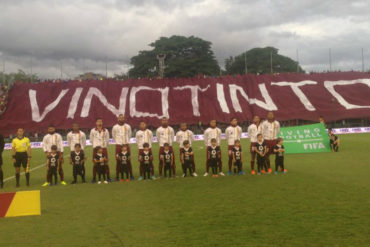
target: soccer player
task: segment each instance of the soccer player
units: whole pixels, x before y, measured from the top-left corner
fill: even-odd
[[[206,171],[204,175],[202,176],[208,176],[209,170],[209,160],[208,149],[211,145],[211,140],[214,139],[216,140],[216,147],[217,145],[220,149],[221,135],[222,131],[216,125],[216,120],[211,120],[210,123],[210,127],[205,130],[204,135],[204,139],[206,147],[207,152]],[[222,162],[221,157],[218,163],[219,167],[219,175],[224,176],[226,175],[222,172]],[[221,151],[220,154],[221,156]]]
[[[225,133],[228,146],[228,158],[229,156],[228,162],[229,172],[228,170],[228,175],[231,175],[232,173],[233,153],[234,144],[236,140],[239,140],[240,142],[242,131],[242,129],[238,124],[237,118],[234,117],[231,119],[230,126],[226,128]]]
[[[268,152],[268,148],[265,141],[264,142],[262,134],[258,134],[257,137],[257,142],[255,147],[257,155],[257,165],[258,175],[261,175],[261,171],[264,175],[265,174],[268,168],[267,169],[266,160],[266,156]]]
[[[214,138],[212,138],[210,142],[211,144],[207,149],[207,158],[210,168],[211,166],[212,172],[212,177],[218,177],[217,170],[219,168],[219,164],[221,161],[221,151],[220,146],[217,145],[217,140]]]
[[[146,123],[144,122],[140,122],[139,129],[136,133],[135,137],[136,139],[136,143],[138,147],[139,152],[138,153],[138,159],[140,163],[140,158],[142,153],[144,149],[143,145],[146,143],[148,144],[148,148],[151,153],[153,151],[151,150],[152,144],[153,134],[151,130],[147,129]],[[138,180],[142,180],[143,178],[143,172],[141,164],[139,169],[140,171],[140,176]],[[151,167],[151,173],[152,179],[155,179],[154,172],[154,167]],[[153,165],[152,162],[151,165]]]
[[[250,161],[251,169],[251,174],[253,175],[257,174],[255,172],[255,160],[256,152],[255,148],[257,141],[257,135],[262,132],[261,131],[260,119],[259,116],[254,116],[253,121],[253,122],[248,128],[248,135],[250,139],[250,144],[251,162]]]
[[[95,148],[95,155],[93,160],[94,162],[94,166],[96,166],[96,168],[98,175],[98,184],[101,184],[102,178],[104,183],[104,184],[108,184],[108,182],[106,178],[107,166],[107,161],[108,161],[107,157],[104,152],[102,147],[98,146],[96,147]]]
[[[46,156],[47,160],[51,152],[51,147],[56,144],[57,148],[58,156],[60,160],[60,161],[58,168],[57,166],[60,177],[60,181],[61,180],[60,184],[65,185],[67,184],[64,180],[64,174],[62,166],[63,162],[64,162],[63,157],[63,143],[62,136],[59,134],[55,132],[55,128],[53,125],[49,125],[48,130],[48,134],[44,136],[42,144],[43,150]],[[41,186],[47,186],[51,183],[48,179],[48,174],[47,177],[46,182]],[[48,166],[47,168],[47,175],[48,173]]]
[[[3,135],[0,134],[0,188],[3,188],[3,172],[2,168],[3,162],[2,155],[4,148],[5,144]]]
[[[121,147],[121,151],[116,155],[116,158],[119,164],[119,169],[118,171],[121,176],[121,177],[120,181],[123,182],[125,181],[124,178],[124,174],[126,174],[126,178],[126,182],[129,182],[131,177],[131,176],[129,177],[130,170],[131,164],[131,159],[129,149],[127,144],[123,144]]]
[[[168,143],[169,145],[169,149],[170,149],[172,153],[174,153],[172,145],[174,138],[174,131],[172,127],[168,126],[168,118],[164,117],[161,122],[162,125],[157,129],[156,134],[158,142],[160,147],[159,152],[159,161],[160,159],[159,166],[159,177],[161,177],[162,176],[163,162],[160,158],[160,157],[163,153],[164,149],[164,143]],[[173,162],[172,167],[173,176],[175,176],[176,175],[176,171],[175,162]]]
[[[339,137],[331,132],[330,133],[330,146],[332,151],[334,152],[338,152],[340,141]]]
[[[232,151],[232,158],[234,169],[234,175],[236,174],[243,175],[242,168],[242,150],[240,140],[235,140],[235,142],[231,151]]]
[[[170,179],[172,176],[171,170],[174,162],[174,155],[172,151],[170,150],[169,145],[168,143],[164,143],[163,147],[163,151],[161,155],[160,154],[160,159],[161,161],[164,165],[164,176],[167,177],[167,171],[169,174]]]
[[[49,152],[47,162],[47,172],[48,170],[47,178],[48,176],[47,181],[49,182],[50,186],[53,185],[53,176],[54,178],[54,184],[57,185],[57,171],[59,168],[61,160],[60,159],[59,154],[57,150],[57,146],[56,145],[52,145],[51,148],[51,152]]]
[[[67,135],[67,141],[69,148],[70,146],[70,150],[71,154],[73,152],[76,145],[77,143],[78,145],[79,143],[81,151],[82,149],[83,151],[86,145],[86,136],[84,132],[79,129],[79,124],[77,123],[73,123],[72,125],[72,129]]]
[[[72,184],[76,184],[77,182],[77,176],[80,175],[82,180],[82,183],[85,183],[85,165],[84,165],[87,158],[84,153],[84,149],[83,151],[80,143],[76,143],[74,146],[74,150],[72,152],[71,150],[70,159],[70,164],[73,165],[73,176],[74,180],[73,180]]]
[[[184,147],[184,141],[187,141],[189,145],[190,148],[191,146],[191,145],[194,140],[194,134],[191,130],[187,129],[187,124],[185,123],[181,123],[180,125],[180,129],[176,134],[176,140],[179,144],[179,151],[180,155],[183,151]],[[192,172],[193,170],[192,176],[194,176],[196,177],[197,175],[195,171],[195,165],[194,158],[193,156],[192,163]],[[184,171],[183,178],[185,173],[184,166],[183,168],[184,163],[182,163],[183,173]]]
[[[265,140],[267,147],[269,151],[266,154],[265,158],[267,163],[268,173],[271,173],[272,171],[270,167],[270,154],[273,154],[273,150],[275,145],[276,145],[276,141],[280,131],[280,126],[279,122],[275,120],[274,113],[272,112],[268,112],[267,116],[267,120],[261,123],[261,132],[264,140]]]
[[[29,186],[30,174],[30,168],[31,150],[30,139],[24,136],[24,129],[20,127],[17,131],[17,137],[12,140],[12,154],[13,162],[16,172],[15,176],[16,178],[16,187],[19,187],[20,171],[20,167],[22,166],[24,170],[26,179],[26,185]]]
[[[125,145],[127,149],[128,153],[130,153],[130,139],[132,135],[131,126],[126,123],[125,122],[125,118],[123,114],[119,114],[118,119],[118,123],[112,127],[112,137],[116,144],[116,156],[118,155],[117,154],[121,153],[122,146]],[[116,165],[116,181],[118,181],[119,180],[119,176],[120,162],[121,161],[117,160]],[[130,179],[134,180],[134,175],[133,177],[131,162],[127,165],[129,165],[129,169]]]
[[[285,152],[283,144],[283,140],[282,138],[278,138],[277,140],[277,144],[275,145],[274,150],[273,150],[276,156],[275,159],[275,174],[278,174],[278,169],[280,166],[281,171],[284,173],[288,172],[287,171],[284,167],[284,152]]]
[[[153,168],[152,161],[153,163],[153,156],[150,148],[148,143],[144,143],[143,146],[143,151],[139,154],[140,170],[141,172],[142,170],[143,178],[144,180],[149,179],[152,173],[151,171]],[[153,176],[152,177],[153,179]]]
[[[110,171],[108,163],[108,154],[107,149],[109,142],[109,133],[107,129],[103,127],[103,120],[99,117],[96,121],[96,127],[90,130],[90,141],[93,147],[93,159],[95,158],[97,149],[96,150],[96,146],[101,148],[106,160],[106,168],[105,166],[106,172],[105,170],[107,177],[108,181],[111,181],[110,176]],[[96,181],[97,166],[94,162],[93,171],[93,176],[92,183],[95,183]]]
[[[190,147],[190,142],[187,140],[186,139],[183,143],[183,147],[180,152],[180,158],[183,168],[184,173],[183,177],[186,177],[187,175],[187,170],[189,170],[189,175],[194,176],[196,176],[196,174],[193,169],[194,165],[194,153],[191,146]]]

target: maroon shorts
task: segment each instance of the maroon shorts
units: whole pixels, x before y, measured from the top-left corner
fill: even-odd
[[[108,162],[108,159],[109,161],[108,156],[107,148],[102,148],[103,152],[103,153],[107,159]],[[97,149],[93,148],[93,161],[96,155],[96,150]]]
[[[122,145],[116,144],[116,155],[120,153],[121,151]],[[130,154],[130,145],[128,144],[126,144],[127,148],[127,150]]]
[[[143,153],[144,149],[139,149],[138,154],[139,155],[141,155]],[[150,148],[149,149],[149,150],[152,154],[152,149]]]
[[[162,147],[164,146],[160,147],[159,151],[159,155],[163,154],[164,152],[164,147]],[[169,150],[174,154],[174,151],[172,146],[169,146]]]
[[[273,150],[276,144],[276,140],[265,140],[267,148],[269,149],[268,154],[273,154]]]

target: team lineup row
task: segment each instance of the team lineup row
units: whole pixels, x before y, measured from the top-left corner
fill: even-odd
[[[276,153],[276,168],[274,172],[278,172],[278,166],[284,173],[284,148],[282,144],[283,140],[277,137],[281,126],[274,118],[274,113],[268,112],[266,120],[260,123],[260,118],[255,116],[252,123],[248,128],[248,134],[250,139],[251,167],[251,174],[271,173],[270,162],[270,155]],[[117,118],[118,123],[112,127],[112,137],[116,144],[115,156],[116,160],[116,180],[133,180],[130,148],[131,126],[125,122],[125,117],[121,114]],[[109,141],[109,131],[103,127],[103,120],[99,118],[96,122],[96,126],[90,132],[90,141],[93,147],[93,178],[92,182],[96,182],[98,177],[98,183],[111,181],[107,148]],[[48,132],[43,139],[42,146],[47,162],[47,172],[46,181],[43,186],[51,185],[53,177],[55,184],[58,172],[60,177],[60,183],[65,185],[63,169],[63,143],[62,136],[55,132],[55,126],[48,126]],[[164,176],[176,176],[176,169],[173,145],[175,134],[173,128],[168,125],[168,119],[164,117],[161,121],[161,126],[157,129],[156,134],[159,146],[159,154],[158,176],[162,177],[164,171]],[[204,140],[206,148],[206,171],[204,176],[208,176],[210,167],[214,178],[219,175],[225,176],[222,170],[221,150],[220,146],[222,130],[217,127],[216,120],[211,120],[208,127],[204,133]],[[140,175],[139,180],[151,178],[155,180],[152,147],[153,132],[147,128],[145,122],[141,122],[135,136],[138,149],[138,160],[140,164]],[[69,156],[70,163],[73,164],[73,183],[76,183],[77,175],[81,175],[83,183],[85,179],[85,170],[84,163],[88,157],[83,151],[86,145],[86,134],[79,129],[79,125],[74,123],[71,130],[67,135],[67,141],[71,152]],[[242,131],[236,118],[231,118],[230,126],[225,129],[226,140],[228,145],[228,175],[235,173],[243,174],[240,142]],[[31,151],[29,139],[23,136],[24,130],[20,128],[12,143],[12,153],[13,161],[16,171],[16,185],[19,186],[20,169],[22,165],[25,172],[27,185],[29,185]],[[179,144],[180,158],[183,176],[197,176],[195,168],[194,153],[191,147],[194,137],[193,132],[187,128],[186,124],[182,123],[179,130],[176,134],[176,140]],[[257,156],[257,173],[255,169],[255,162]]]

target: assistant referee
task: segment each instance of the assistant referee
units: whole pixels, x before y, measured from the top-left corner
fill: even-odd
[[[19,187],[20,171],[20,169],[21,165],[24,169],[26,180],[27,186],[29,186],[29,182],[30,176],[29,172],[30,168],[31,151],[31,147],[29,138],[25,137],[24,136],[24,129],[20,127],[17,131],[17,137],[12,140],[12,153],[13,161],[16,172],[15,177],[16,175],[16,187]]]

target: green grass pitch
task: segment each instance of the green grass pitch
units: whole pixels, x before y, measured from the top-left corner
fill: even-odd
[[[194,143],[198,178],[161,179],[153,181],[134,181],[129,183],[93,184],[61,185],[43,188],[41,184],[45,181],[45,167],[31,171],[31,190],[41,190],[42,216],[35,216],[0,219],[0,246],[39,246],[67,247],[72,246],[248,246],[370,246],[370,169],[369,142],[370,134],[340,135],[342,145],[339,153],[333,153],[286,155],[287,174],[253,176],[249,175],[250,167],[249,140],[242,140],[244,165],[249,174],[244,176],[230,176],[215,178],[203,177],[205,166],[205,152],[203,142]],[[4,167],[5,179],[15,173],[10,161],[10,151],[4,151]],[[40,149],[34,149],[31,168],[44,163],[44,156]],[[86,165],[88,183],[92,177],[91,148],[87,148],[87,152],[89,159]],[[69,184],[73,178],[70,164],[65,161],[64,168],[66,180]],[[115,175],[114,153],[113,145],[109,147],[111,174]],[[16,191],[14,179],[6,182],[3,192]],[[223,142],[223,163],[225,172],[227,165],[227,158],[225,142]],[[153,149],[155,161],[156,175],[158,171],[157,144]],[[134,173],[138,177],[138,163],[133,161]],[[132,158],[137,157],[136,145],[132,145]],[[20,190],[26,190],[24,176],[22,176]],[[177,146],[176,148],[178,176],[180,171]]]

